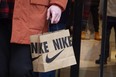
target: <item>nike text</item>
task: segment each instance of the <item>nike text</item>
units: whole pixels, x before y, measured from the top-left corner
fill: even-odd
[[[51,40],[51,44],[50,42],[51,45],[52,43],[54,50],[58,50],[63,49],[67,47],[71,47],[72,45],[72,40],[70,36],[66,36],[68,37],[64,37],[56,39]],[[48,43],[46,40],[45,42],[39,43],[37,42],[31,43],[31,49],[32,53],[36,53],[40,54],[49,52]]]

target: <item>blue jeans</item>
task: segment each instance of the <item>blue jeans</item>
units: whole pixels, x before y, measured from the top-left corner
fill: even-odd
[[[55,72],[55,70],[53,71],[47,72],[39,73],[39,77],[55,77],[56,70]]]
[[[49,32],[57,31],[58,30],[65,29],[66,25],[63,23],[59,23],[57,24],[53,24],[49,26]]]

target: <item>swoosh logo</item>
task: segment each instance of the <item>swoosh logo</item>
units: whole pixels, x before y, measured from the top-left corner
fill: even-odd
[[[33,61],[39,58],[41,55],[38,56],[33,58],[32,57],[32,61]]]
[[[62,52],[63,52],[64,49],[62,50],[58,53],[52,57],[50,58],[49,59],[48,55],[47,53],[46,59],[46,63],[50,63],[56,59],[60,54]]]

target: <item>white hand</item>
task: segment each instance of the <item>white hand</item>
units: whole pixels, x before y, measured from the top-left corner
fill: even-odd
[[[60,7],[56,5],[52,5],[48,8],[47,13],[47,20],[51,19],[49,20],[51,20],[51,24],[55,24],[58,23],[61,17],[61,13],[62,11]]]

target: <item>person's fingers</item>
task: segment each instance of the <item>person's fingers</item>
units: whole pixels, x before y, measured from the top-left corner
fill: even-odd
[[[59,16],[56,21],[57,24],[60,20],[60,17],[62,16]]]
[[[50,9],[48,9],[47,12],[47,20],[51,19],[50,18]]]
[[[54,24],[58,23],[60,19],[61,16],[58,14],[57,14],[54,20]]]
[[[57,16],[55,12],[54,11],[50,12],[52,13],[51,23],[54,24],[56,16]]]
[[[61,17],[61,13],[60,12],[56,12],[52,11],[51,14],[52,12],[52,16],[51,23],[54,24],[58,23]]]
[[[51,20],[51,24],[55,24],[59,22],[61,15],[61,8],[55,5],[53,5],[49,7],[47,15],[47,20],[49,18]]]

